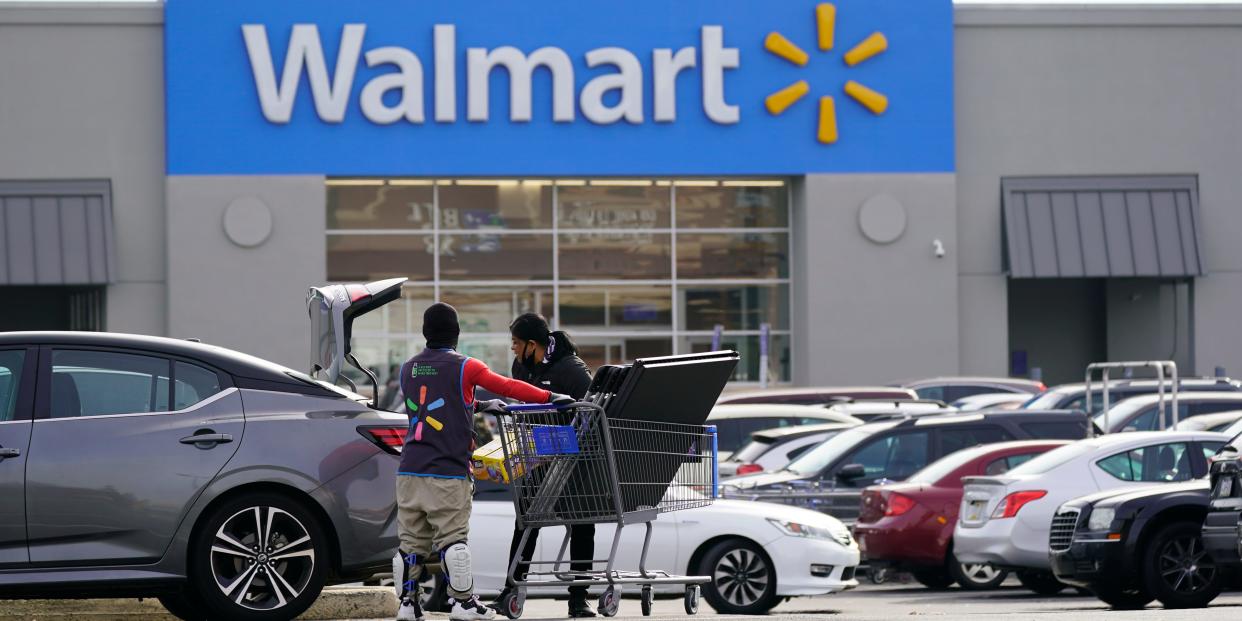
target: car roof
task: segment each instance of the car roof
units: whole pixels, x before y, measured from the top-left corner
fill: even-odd
[[[1220,385],[1242,386],[1242,382],[1228,377],[1194,377],[1192,378],[1179,378],[1178,383],[1179,387],[1206,387]],[[1162,382],[1149,378],[1139,379],[1111,379],[1108,383],[1110,391],[1115,388],[1156,388]],[[1049,388],[1047,392],[1064,393],[1085,392],[1086,383],[1070,383],[1057,385]],[[1104,382],[1092,382],[1093,391],[1102,390]],[[1167,385],[1172,385],[1172,380],[1166,379],[1163,383]]]
[[[0,332],[0,346],[24,345],[83,346],[138,350],[157,354],[195,359],[216,367],[230,374],[254,379],[284,383],[302,383],[288,375],[289,369],[273,362],[230,349],[199,342],[165,337],[105,332],[84,332],[32,331],[28,332]]]
[[[836,420],[841,415],[821,406],[786,404],[718,404],[713,407],[709,416],[709,420],[725,420],[741,418],[772,418],[795,417],[820,418],[826,420]]]
[[[1020,410],[998,409],[985,409],[980,411],[956,413],[950,413],[933,416],[925,416],[910,420],[910,424],[921,426],[965,423],[983,421],[993,422],[1012,418],[1023,421],[1042,422],[1064,419],[1087,421],[1087,416],[1081,412],[1070,410]]]
[[[1166,431],[1140,431],[1100,435],[1089,439],[1079,440],[1099,448],[1116,448],[1130,446],[1144,446],[1153,442],[1160,441],[1170,442],[1177,441],[1196,441],[1213,440],[1228,441],[1231,437],[1223,433],[1194,430],[1189,431],[1164,430]]]
[[[1178,401],[1242,401],[1242,393],[1238,392],[1197,392],[1179,393]],[[1128,408],[1142,407],[1146,405],[1157,403],[1161,400],[1161,395],[1157,393],[1129,397],[1125,401]],[[1171,394],[1166,392],[1163,396],[1164,400],[1171,403]]]
[[[880,394],[885,395],[906,394],[911,399],[918,398],[912,391],[901,387],[885,386],[823,386],[815,387],[769,389],[743,391],[723,394],[717,402],[724,404],[734,400],[771,397],[822,396],[831,396],[848,397],[855,395]]]
[[[1203,429],[1233,421],[1242,418],[1242,409],[1205,414],[1183,419],[1177,425],[1183,429]],[[1186,424],[1186,428],[1181,426]]]
[[[857,413],[868,414],[906,413],[947,412],[955,411],[942,402],[926,400],[862,400],[829,405],[824,409],[849,414]]]
[[[838,422],[809,425],[801,425],[776,428],[752,432],[751,438],[762,438],[775,441],[781,439],[791,438],[843,430],[858,426],[863,423],[859,421],[854,423]]]
[[[908,380],[893,383],[895,386],[910,387],[924,384],[941,383],[1016,385],[1028,386],[1032,388],[1042,386],[1042,382],[1023,378],[1019,378],[979,376],[938,376]]]

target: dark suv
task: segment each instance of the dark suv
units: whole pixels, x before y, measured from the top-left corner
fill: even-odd
[[[821,510],[850,524],[857,518],[862,489],[878,482],[903,480],[940,457],[974,446],[1024,439],[1081,439],[1087,436],[1089,421],[1083,413],[1062,411],[1044,412],[995,410],[968,414],[952,414],[873,422],[845,430],[803,454],[780,471],[738,477],[721,484],[723,497],[781,502]]]

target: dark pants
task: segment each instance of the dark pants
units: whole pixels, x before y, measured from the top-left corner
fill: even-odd
[[[578,524],[570,527],[569,558],[575,562],[570,562],[570,569],[574,571],[591,571],[593,567],[595,524]],[[537,543],[539,529],[531,529],[521,556],[521,561],[528,562],[532,560]],[[522,530],[515,528],[511,542],[509,559],[511,563],[515,555],[522,536]],[[573,596],[585,597],[587,593],[587,585],[570,586],[569,593]],[[515,571],[515,579],[524,580],[530,566],[520,562]]]

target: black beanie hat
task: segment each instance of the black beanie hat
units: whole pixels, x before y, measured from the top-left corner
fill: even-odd
[[[422,332],[427,341],[427,347],[432,349],[453,348],[457,346],[460,331],[457,312],[452,306],[444,303],[435,303],[428,307],[424,313]]]

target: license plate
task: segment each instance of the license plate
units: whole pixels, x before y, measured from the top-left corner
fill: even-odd
[[[966,521],[974,522],[979,521],[986,505],[986,501],[971,501],[968,505],[967,510]]]

